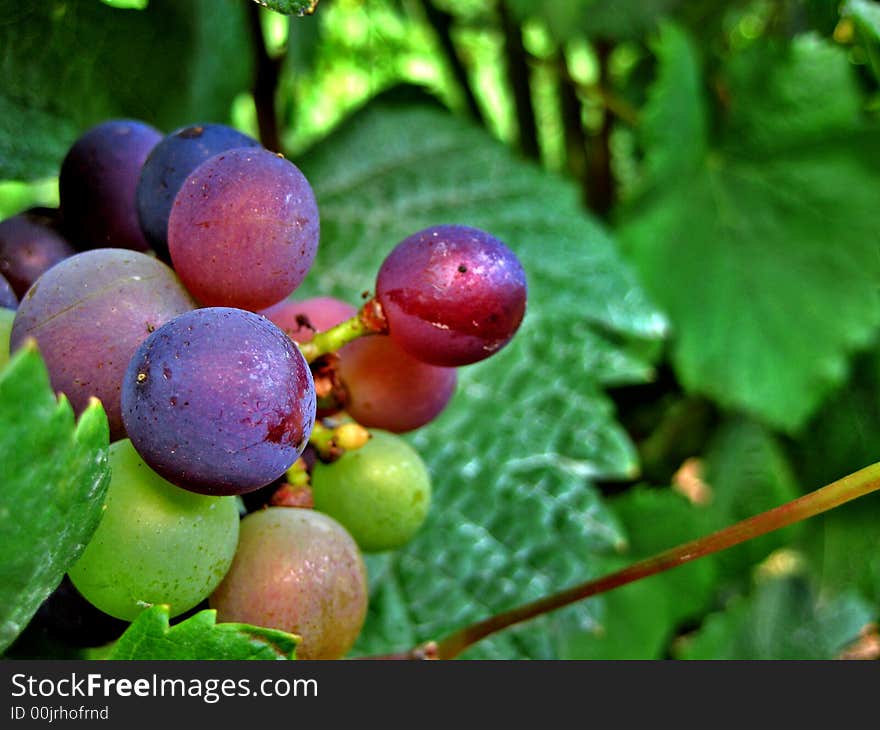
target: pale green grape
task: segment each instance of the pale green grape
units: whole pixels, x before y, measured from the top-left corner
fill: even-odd
[[[206,598],[220,582],[230,566],[238,543],[239,517],[235,498],[200,495],[172,485],[149,468],[135,451],[128,439],[110,444],[111,482],[108,489],[102,520],[81,557],[69,571],[70,578],[84,597],[101,610],[118,618],[133,620],[144,607],[154,604],[168,604],[172,617],[188,610]]]
[[[337,461],[327,464],[318,461],[311,476],[315,508],[335,518],[351,533],[363,551],[374,552],[399,548],[414,536],[426,518],[430,504],[431,492],[430,476],[419,454],[404,439],[387,432],[373,429],[371,439],[361,448],[347,452]]]

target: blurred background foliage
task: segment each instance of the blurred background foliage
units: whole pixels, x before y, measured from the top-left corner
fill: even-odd
[[[357,141],[383,138],[350,131],[374,100],[396,109],[429,103],[467,129],[480,128],[507,148],[523,168],[493,162],[473,177],[532,168],[566,180],[588,220],[598,223],[665,321],[643,309],[591,318],[591,331],[615,357],[588,370],[632,450],[632,463],[590,473],[606,534],[593,572],[619,565],[761,511],[876,461],[880,432],[880,215],[880,2],[849,0],[322,0],[312,16],[284,16],[242,0],[54,0],[37,4],[3,2],[0,26],[0,179],[0,215],[10,215],[32,204],[58,204],[53,173],[71,140],[88,125],[112,115],[136,115],[168,130],[194,120],[230,122],[315,169],[319,180],[334,177],[320,153],[359,155]],[[529,637],[498,645],[483,655],[609,658],[880,658],[880,494],[809,523],[617,591],[579,617],[542,626],[549,640],[528,650]],[[444,629],[404,613],[414,587],[402,561],[395,579],[379,587],[364,648],[380,650]],[[583,306],[597,308],[596,287],[586,286]],[[422,128],[401,129],[415,150]],[[373,573],[381,577],[397,569],[377,560]],[[412,124],[430,124],[430,117],[401,115]],[[46,92],[45,67],[57,76]],[[564,242],[577,257],[577,236]],[[363,149],[375,162],[382,150]]]

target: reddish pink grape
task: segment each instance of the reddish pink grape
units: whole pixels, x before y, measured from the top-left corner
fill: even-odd
[[[198,166],[184,182],[173,203],[168,224],[168,244],[174,268],[191,293],[205,306],[227,306],[257,311],[280,301],[294,291],[307,274],[317,250],[319,231],[318,208],[310,185],[298,168],[286,159],[264,149],[238,148],[217,154]]]
[[[50,267],[75,253],[74,248],[61,233],[58,227],[58,216],[57,211],[45,208],[34,208],[18,214],[0,222],[0,272],[9,282],[18,297],[22,297],[37,278]]]
[[[20,303],[13,325],[10,344],[12,350],[20,346],[26,337],[34,337],[46,362],[53,388],[65,393],[76,411],[81,412],[94,394],[102,401],[110,423],[111,439],[116,440],[124,436],[120,407],[120,389],[124,372],[138,345],[154,330],[175,316],[194,308],[195,304],[170,268],[149,255],[122,249],[98,249],[77,254],[60,262],[45,272],[29,290]]]
[[[239,494],[261,488],[284,474],[304,449],[315,423],[316,399],[312,375],[300,351],[282,331],[264,317],[239,309],[220,307],[190,311],[166,323],[145,340],[132,358],[122,383],[122,414],[128,437],[145,462],[168,481],[195,492],[217,495]]]
[[[161,258],[168,259],[167,229],[169,216],[174,199],[186,177],[201,163],[216,154],[229,149],[243,147],[260,147],[259,142],[237,130],[222,124],[198,124],[180,128],[163,138],[150,153],[142,168],[136,194],[138,216],[142,229],[153,248]]]
[[[210,597],[210,605],[217,610],[218,621],[247,623],[296,633],[303,638],[297,649],[298,659],[340,659],[349,651],[361,630],[366,614],[368,598],[366,567],[356,543],[349,533],[331,517],[313,510],[287,507],[271,507],[246,516],[241,522],[238,548],[231,567],[220,585]]]
[[[373,335],[356,340],[340,349],[339,373],[348,393],[346,409],[353,418],[364,426],[400,433],[415,430],[434,420],[444,409],[454,393],[457,379],[456,369],[427,364],[409,355],[390,336]]]
[[[61,165],[59,180],[60,205],[66,233],[79,249],[88,249],[105,247],[126,248],[142,251],[149,249],[149,245],[140,228],[136,205],[136,189],[142,165],[153,148],[162,138],[161,132],[151,126],[137,120],[110,120],[88,130],[71,147]]]
[[[314,332],[326,330],[354,316],[358,312],[354,306],[332,297],[316,297],[300,301],[286,300],[261,311],[260,314],[268,318],[299,344],[308,342],[312,339]]]
[[[513,337],[524,316],[526,303],[526,280],[524,271],[516,255],[502,242],[482,230],[458,225],[442,225],[423,230],[405,239],[395,247],[382,264],[377,279],[376,294],[388,321],[390,336],[407,352],[423,362],[443,366],[458,366],[477,362],[497,352]]]

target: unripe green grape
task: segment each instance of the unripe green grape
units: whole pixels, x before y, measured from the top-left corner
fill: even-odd
[[[235,498],[200,495],[180,488],[166,481],[147,466],[127,439],[110,444],[109,462],[112,474],[101,522],[80,558],[69,571],[69,576],[80,593],[93,605],[112,616],[131,621],[149,604],[168,604],[171,616],[185,612],[206,598],[221,581],[231,564],[238,543],[239,517]]]
[[[374,552],[395,549],[410,541],[426,519],[431,500],[431,486],[429,473],[419,454],[403,439],[385,431],[373,430],[371,439],[361,448],[345,452],[341,458],[331,463],[316,462],[312,476],[312,486],[315,508],[335,518],[351,533],[363,551]]]

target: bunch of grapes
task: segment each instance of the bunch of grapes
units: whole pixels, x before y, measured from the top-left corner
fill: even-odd
[[[0,336],[9,338],[9,352],[35,338],[55,387],[81,412],[92,396],[100,398],[109,420],[111,478],[101,524],[71,571],[63,592],[122,622],[133,621],[145,606],[165,603],[176,617],[208,601],[220,619],[282,629],[301,635],[300,658],[339,658],[349,652],[365,620],[368,596],[363,552],[395,550],[413,538],[425,520],[431,503],[431,475],[417,452],[399,435],[425,426],[442,412],[456,388],[456,368],[487,358],[509,342],[524,317],[527,281],[514,252],[488,233],[462,225],[439,225],[416,232],[395,246],[380,266],[373,293],[357,308],[334,298],[291,299],[314,261],[319,241],[319,211],[310,183],[294,164],[232,128],[215,124],[189,126],[165,135],[138,120],[110,120],[88,131],[72,145],[60,169],[60,210],[34,209],[0,222]]]

